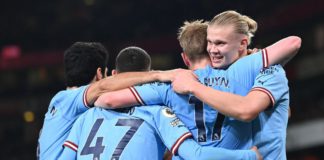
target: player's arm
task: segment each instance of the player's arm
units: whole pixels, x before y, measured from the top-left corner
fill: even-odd
[[[77,145],[78,140],[77,136],[80,131],[75,129],[74,132],[72,129],[71,131],[67,139],[64,143],[62,147],[63,147],[63,151],[59,157],[59,160],[65,160],[70,159],[68,160],[73,160],[77,159],[78,143]],[[73,129],[74,127],[71,128]]]
[[[177,153],[180,156],[184,159],[189,160],[195,160],[199,159],[200,160],[229,160],[262,160],[262,156],[260,154],[257,149],[249,150],[229,150],[227,149],[208,146],[201,146],[195,141],[191,138],[186,139],[183,143],[181,143]]]
[[[61,155],[58,160],[76,160],[77,158],[77,152],[69,148],[65,148],[67,149],[64,149]]]
[[[153,83],[149,83],[137,86],[130,87],[126,89],[119,90],[117,91],[107,92],[100,96],[95,103],[95,107],[96,106],[114,109],[112,108],[116,108],[127,107],[137,105],[143,105],[143,106],[155,104],[163,104],[167,102],[162,101],[166,98],[161,98],[167,96],[170,89],[170,85],[166,83],[155,82]]]
[[[265,93],[260,91],[252,91],[245,96],[235,95],[235,94],[219,91],[203,85],[198,82],[194,82],[192,88],[191,93],[199,99],[210,106],[214,108],[225,115],[232,117],[239,120],[248,122],[254,119],[260,112],[264,110],[272,104],[271,100],[269,96]],[[197,90],[203,90],[203,93]]]
[[[276,64],[280,64],[284,65],[296,55],[301,46],[301,42],[302,42],[301,38],[297,36],[290,36],[285,38],[265,48],[264,51],[267,52],[268,60],[269,65],[268,66]]]
[[[176,116],[170,108],[161,106],[155,106],[159,108],[154,113],[152,109],[150,113],[152,113],[154,118],[154,124],[153,126],[156,130],[158,134],[161,138],[163,142],[173,155],[178,155],[184,159],[189,160],[198,160],[196,159],[202,160],[206,159],[211,160],[211,159],[220,160],[226,159],[237,160],[252,160],[257,159],[257,150],[230,150],[208,146],[204,147],[200,146],[192,137],[192,135],[188,129],[179,118],[176,117]]]
[[[59,157],[58,159],[61,160],[73,160],[77,159],[78,143],[79,145],[80,136],[82,128],[84,121],[84,117],[82,114],[75,122],[72,127],[70,132],[62,147],[63,147],[63,151]]]
[[[173,80],[174,77],[176,73],[180,71],[183,69],[173,69],[175,70],[161,71],[139,72],[129,72],[117,74],[103,79],[90,85],[88,91],[87,89],[86,97],[86,101],[89,106],[93,105],[96,99],[102,94],[106,92],[114,91],[122,89],[139,84],[141,84],[154,81],[160,81],[164,82]]]
[[[205,103],[214,108],[225,115],[235,118],[242,121],[250,121],[254,119],[260,112],[264,110],[268,107],[275,104],[276,99],[270,91],[261,87],[257,87],[253,89],[245,96],[235,95],[235,94],[219,91],[201,84],[201,83],[197,81],[194,74],[183,74],[181,73],[177,76],[172,84],[174,90],[180,93],[186,94],[190,93],[192,94]],[[285,76],[281,72],[275,75],[270,74],[268,75],[260,75],[262,82],[259,81],[254,83],[263,83],[274,88],[271,90],[280,90],[287,85],[281,81]],[[275,97],[280,97],[281,91],[280,93]],[[178,80],[179,77],[182,80]],[[187,85],[183,85],[184,82]]]
[[[125,89],[109,92],[104,93],[100,96],[98,98],[94,104],[96,106],[98,106],[106,108],[120,108],[138,105],[140,104],[132,93],[129,87],[126,89]]]

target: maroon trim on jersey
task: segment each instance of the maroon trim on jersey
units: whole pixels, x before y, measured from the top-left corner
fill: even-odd
[[[142,100],[140,96],[134,87],[129,87],[130,90],[133,95],[139,104],[144,105],[146,105],[143,100]]]
[[[65,141],[63,145],[64,146],[69,148],[76,152],[77,152],[78,146],[72,142],[70,141]]]
[[[267,49],[265,48],[266,49],[262,49],[262,53],[263,63],[263,68],[268,68],[269,66],[269,62]]]
[[[270,91],[264,88],[260,87],[254,87],[256,88],[252,88],[251,91],[260,91],[266,93],[269,97],[271,101],[273,107],[275,103],[275,100],[273,96]]]
[[[175,143],[171,148],[171,152],[173,155],[177,155],[177,152],[179,147],[184,140],[192,136],[192,135],[190,132],[186,132],[188,133],[183,134]]]
[[[83,97],[83,101],[84,105],[88,108],[92,108],[91,107],[87,101],[86,96],[87,98],[87,93],[90,86],[88,86],[84,92]]]

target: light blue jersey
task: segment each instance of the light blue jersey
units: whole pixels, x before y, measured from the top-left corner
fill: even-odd
[[[289,102],[289,92],[288,81],[286,77],[284,69],[280,65],[276,65],[268,68],[260,73],[256,79],[255,83],[252,90],[256,90],[261,91],[267,94],[270,98],[272,102],[272,106],[260,113],[258,117],[253,121],[253,136],[254,134],[253,142],[258,148],[260,152],[263,156],[264,160],[286,160],[286,132],[288,120]]]
[[[46,112],[43,125],[38,142],[38,153],[39,159],[44,160],[56,160],[62,152],[63,150],[62,146],[70,131],[74,122],[78,118],[80,114],[85,112],[88,108],[87,104],[85,100],[85,96],[88,86],[84,86],[76,89],[70,89],[58,92],[52,99],[49,105],[47,113]]]
[[[81,115],[74,125],[64,145],[65,147],[60,159],[107,159],[116,160],[120,159],[145,160],[153,160],[162,159],[165,151],[166,147],[174,154],[178,153],[186,159],[192,160],[199,159],[256,159],[255,152],[248,150],[231,151],[212,147],[207,148],[203,148],[190,138],[192,135],[184,125],[175,115],[170,108],[162,106],[145,106],[143,107],[135,107],[124,110],[124,113],[98,108],[94,108]]]
[[[252,145],[252,124],[239,121],[232,118],[226,117],[206,104],[191,95],[181,95],[174,92],[169,84],[161,83],[155,83],[137,86],[130,88],[139,103],[144,105],[157,104],[164,104],[171,107],[175,113],[184,123],[190,130],[197,142],[204,146],[210,146],[221,147],[231,149],[249,149]],[[262,51],[242,58],[226,69],[214,69],[209,66],[203,69],[195,71],[199,78],[200,82],[215,89],[242,95],[246,95],[250,90],[256,77],[262,68],[267,67],[268,64],[266,52]]]

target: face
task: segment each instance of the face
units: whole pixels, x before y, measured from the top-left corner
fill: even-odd
[[[242,44],[242,35],[235,33],[234,30],[233,26],[229,25],[224,26],[212,25],[213,26],[208,26],[207,33],[207,50],[211,59],[212,65],[215,68],[225,68],[237,60],[240,56],[242,51],[241,52]]]

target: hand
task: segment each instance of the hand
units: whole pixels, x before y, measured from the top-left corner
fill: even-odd
[[[248,49],[247,52],[248,55],[258,52],[260,50],[257,48],[253,48],[255,49]]]
[[[191,89],[194,85],[195,83],[199,83],[197,76],[190,70],[183,70],[177,74],[172,82],[172,86],[174,91],[181,94],[187,94],[191,93],[192,89]]]
[[[250,149],[254,151],[255,151],[257,156],[257,160],[263,160],[263,158],[256,146],[254,146]]]

